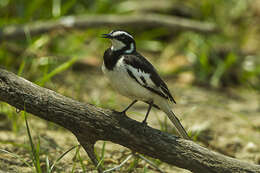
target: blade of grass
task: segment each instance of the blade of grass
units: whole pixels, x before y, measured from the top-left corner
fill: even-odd
[[[104,158],[105,150],[106,145],[106,141],[104,141],[102,147],[101,158]]]
[[[143,173],[147,173],[148,170],[146,166],[144,166],[143,171]]]
[[[127,171],[128,172],[134,171],[133,170],[137,165],[139,161],[139,158],[135,157],[134,161],[131,163]]]
[[[62,64],[49,73],[44,76],[41,80],[36,82],[36,84],[40,85],[41,86],[42,86],[54,76],[66,70],[74,64],[78,59],[78,57],[73,57],[75,58],[72,58],[68,61]]]
[[[100,158],[100,159],[96,167],[97,170],[102,164],[104,159],[104,158]]]
[[[80,144],[76,149],[75,153],[73,157],[73,166],[71,172],[72,173],[74,173],[76,165],[77,157],[80,147]]]
[[[37,9],[41,8],[41,7],[44,2],[44,0],[39,0],[35,1],[31,1],[31,3],[29,3],[25,12],[24,22],[25,21],[26,21],[33,17],[35,12],[36,12]]]
[[[0,149],[0,151],[6,153],[15,158],[21,161],[26,165],[33,170],[34,170],[33,167],[20,156],[16,154],[15,154],[3,149]]]
[[[81,145],[76,145],[70,148],[59,156],[54,162],[52,166],[50,168],[50,172],[52,172],[52,171],[55,166],[64,156],[75,148]]]
[[[19,69],[17,75],[20,76],[21,76],[22,72],[23,73],[26,62],[26,60],[24,57],[23,60],[19,67]]]
[[[61,8],[61,12],[60,16],[66,15],[67,13],[73,6],[77,1],[78,0],[72,0],[64,2]]]
[[[40,172],[42,172],[41,169],[42,171],[40,164],[40,139],[38,135],[37,140],[36,147],[34,148],[36,148],[35,152],[37,160],[36,159],[37,164],[37,168],[39,168]]]
[[[51,171],[49,161],[48,156],[46,156],[46,171],[47,173],[51,173]]]
[[[142,154],[134,154],[135,156],[140,158],[149,164],[157,170],[158,172],[163,173],[164,173],[155,163],[141,155]],[[148,169],[145,167],[144,167],[144,168]]]
[[[59,17],[61,13],[61,0],[53,0],[52,3],[53,1],[52,6],[52,16],[55,18]]]
[[[219,87],[219,84],[221,80],[221,78],[230,67],[236,62],[237,58],[237,56],[233,53],[229,53],[228,56],[227,56],[225,61],[223,61],[219,62],[217,68],[214,73],[212,77],[211,76],[210,84],[214,87]]]
[[[97,169],[100,165],[103,166],[104,161],[104,157],[105,151],[106,141],[104,141],[102,147],[102,148],[99,164],[98,162]]]
[[[24,113],[24,114],[27,132],[28,135],[31,148],[33,160],[33,163],[35,167],[37,173],[42,173],[41,167],[40,166],[39,155],[37,155],[37,154],[34,143],[33,142],[30,131],[27,119],[26,112],[25,110]]]
[[[86,169],[84,165],[83,160],[80,155],[79,151],[80,149],[80,144],[79,146],[76,153],[78,159],[79,159],[81,167],[84,173],[85,171],[86,173]]]
[[[107,170],[106,170],[102,173],[106,173],[118,170],[130,159],[132,158],[133,154],[130,154],[121,164],[113,168],[111,168]]]

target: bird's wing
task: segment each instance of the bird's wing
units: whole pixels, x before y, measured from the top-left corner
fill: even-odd
[[[137,53],[132,55],[126,54],[128,55],[123,55],[123,60],[126,65],[127,71],[130,77],[131,77],[138,83],[142,86],[148,89],[152,92],[161,96],[175,103],[176,103],[171,94],[167,86],[162,79],[161,79],[153,65],[141,55]]]

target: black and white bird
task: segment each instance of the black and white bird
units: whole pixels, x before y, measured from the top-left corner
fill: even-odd
[[[106,77],[110,80],[112,87],[116,89],[119,93],[133,100],[133,102],[121,113],[124,113],[133,105],[139,100],[148,103],[149,107],[144,120],[143,119],[143,123],[146,123],[147,118],[151,109],[153,106],[159,108],[166,113],[169,118],[175,126],[177,131],[182,137],[186,139],[190,139],[180,122],[171,109],[171,104],[176,103],[171,94],[165,82],[161,79],[156,70],[150,62],[139,53],[136,50],[136,44],[134,39],[132,35],[125,31],[117,30],[111,32],[108,34],[103,34],[103,37],[111,40],[112,46],[105,51],[104,56],[104,61],[102,66],[102,70]]]

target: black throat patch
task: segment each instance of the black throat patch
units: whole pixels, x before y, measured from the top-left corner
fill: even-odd
[[[103,59],[104,57],[104,61],[105,67],[109,70],[113,70],[113,69],[117,62],[121,57],[123,55],[135,54],[136,50],[135,48],[135,44],[133,42],[133,46],[134,46],[132,49],[131,45],[129,45],[121,49],[116,51],[112,51],[111,48],[107,49],[104,54]],[[131,50],[131,52],[127,52],[127,50]]]
[[[113,70],[113,69],[115,66],[117,62],[120,58],[120,55],[121,53],[117,51],[112,51],[110,47],[109,49],[106,50],[103,57],[104,59],[104,63],[105,67],[109,70]]]

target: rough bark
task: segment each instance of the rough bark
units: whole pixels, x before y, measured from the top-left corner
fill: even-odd
[[[59,19],[55,20],[41,21],[31,23],[19,26],[7,26],[1,29],[0,36],[0,40],[6,40],[15,39],[26,38],[26,34],[30,34],[32,36],[41,34],[55,30],[59,29],[64,28],[68,30],[75,29],[81,29],[101,27],[107,26],[112,27],[143,27],[163,27],[166,29],[171,30],[180,29],[185,30],[189,30],[206,33],[214,33],[218,31],[217,27],[212,23],[203,22],[177,17],[165,15],[151,14],[144,14],[142,15],[93,15],[71,16],[63,17]]]
[[[56,123],[72,132],[77,138],[80,143],[88,153],[90,157],[94,157],[91,152],[96,141],[101,140],[111,141],[126,147],[135,152],[141,153],[178,167],[190,170],[190,171],[200,173],[236,173],[242,172],[253,173],[260,173],[260,166],[245,162],[232,158],[223,155],[209,150],[191,141],[183,139],[167,133],[157,130],[124,116],[117,112],[96,107],[93,105],[82,103],[61,95],[53,91],[36,85],[23,78],[19,77],[12,73],[0,68],[0,100],[5,102],[21,110],[25,108],[27,112],[31,113],[43,119]],[[91,160],[95,162],[95,157]],[[100,168],[99,172],[103,171]]]

